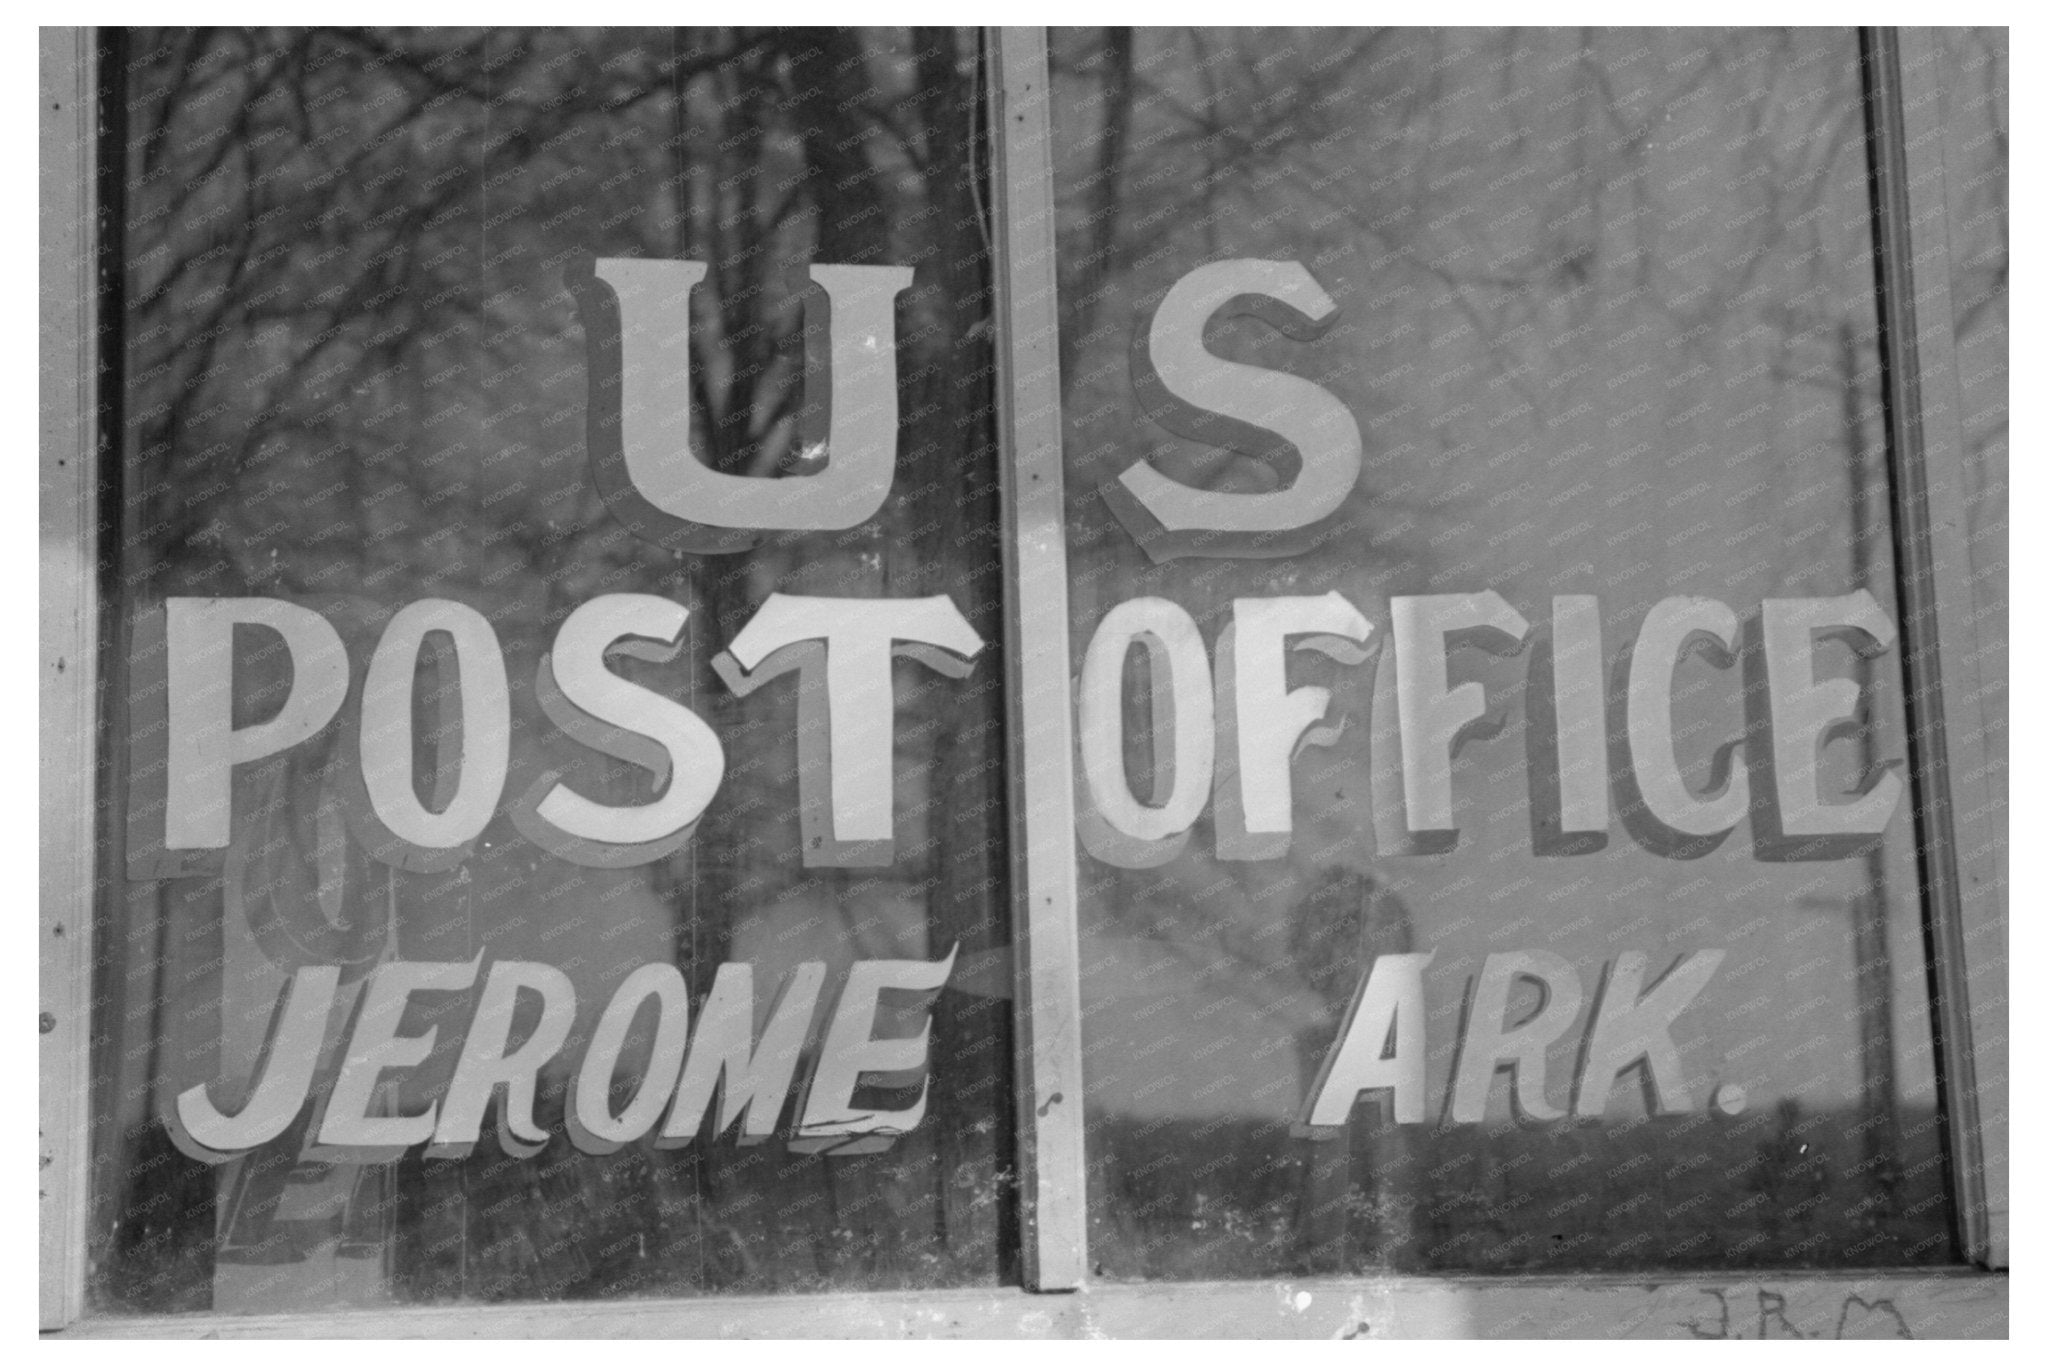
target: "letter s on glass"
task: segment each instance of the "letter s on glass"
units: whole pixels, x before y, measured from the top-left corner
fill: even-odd
[[[1299,262],[1233,258],[1198,267],[1175,283],[1132,345],[1133,388],[1155,422],[1191,439],[1267,461],[1274,480],[1283,480],[1290,447],[1298,466],[1290,483],[1261,491],[1194,488],[1141,461],[1101,487],[1106,503],[1155,563],[1186,556],[1274,558],[1296,554],[1338,529],[1329,523],[1350,495],[1362,468],[1362,437],[1351,411],[1331,391],[1293,374],[1216,357],[1203,344],[1204,327],[1217,314],[1246,312],[1296,340],[1311,340],[1334,320],[1338,305]]]

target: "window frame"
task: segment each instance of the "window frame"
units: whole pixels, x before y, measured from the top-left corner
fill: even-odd
[[[1950,284],[1946,162],[1937,37],[1933,28],[1863,29],[1884,385],[1914,813],[1935,985],[1934,1008],[1956,1203],[1965,1260],[1995,1269],[2008,1266],[2009,1191],[2007,1182],[2005,813],[1990,802],[1986,720],[1971,611],[1960,381]]]
[[[1857,1311],[1883,1306],[1916,1336],[2004,1336],[2007,1258],[2005,814],[1988,801],[1988,748],[1970,602],[1959,376],[1949,286],[1943,129],[1937,37],[1932,29],[1864,29],[1873,201],[1914,804],[1936,988],[1937,1036],[1964,1267],[1934,1272],[1750,1273],[1308,1278],[1277,1298],[1267,1283],[1091,1283],[1088,1273],[1072,732],[1047,45],[1043,28],[985,29],[992,147],[1010,783],[1023,1285],[991,1289],[488,1305],[273,1315],[104,1316],[87,1313],[92,935],[98,849],[104,511],[114,489],[101,422],[102,339],[117,320],[118,280],[101,272],[101,102],[95,29],[45,27],[39,31],[42,363],[40,394],[40,1325],[45,1332],[118,1337],[731,1335],[920,1336],[1501,1336],[1841,1334]]]

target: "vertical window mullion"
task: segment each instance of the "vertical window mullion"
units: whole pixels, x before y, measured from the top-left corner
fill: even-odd
[[[39,1064],[40,1326],[61,1327],[80,1317],[84,1292],[91,936],[95,857],[93,791],[99,616],[97,581],[97,332],[92,323],[95,293],[95,31],[89,27],[41,29],[40,228],[42,362],[40,388],[40,723]]]
[[[1068,598],[1055,269],[1048,60],[1045,33],[1039,28],[1005,28],[990,32],[998,368],[1011,741],[1015,896],[1023,910],[1014,932],[1024,1276],[1031,1290],[1065,1290],[1082,1285],[1086,1266],[1086,1186],[1084,1156]]]
[[[2007,1255],[2005,900],[1998,831],[1988,783],[1989,748],[1969,578],[1961,401],[1951,300],[1938,59],[1934,33],[1926,29],[1865,29],[1881,322],[1912,770],[1923,882],[1927,899],[1940,1062],[1963,1250],[1971,1261],[2002,1267]]]

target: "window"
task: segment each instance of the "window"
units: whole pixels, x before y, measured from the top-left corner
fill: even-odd
[[[1489,1272],[1599,1273],[1792,1278],[1725,1331],[1915,1329],[1810,1277],[2003,1265],[2003,36],[1886,31],[1525,33],[770,30],[123,30],[45,54],[97,101],[76,245],[45,239],[46,260],[100,262],[85,418],[105,474],[77,503],[79,587],[45,582],[97,669],[44,708],[80,745],[45,879],[45,1321],[170,1326],[440,1307],[467,1314],[850,1290],[953,1305],[987,1331],[1048,1331],[1007,1293],[1088,1287],[1129,1332],[1151,1322],[1122,1284]],[[2002,1282],[1970,1281],[1920,1335],[2002,1324]],[[1514,1331],[1510,1289],[1410,1331]],[[1909,134],[1944,69],[1946,162]],[[1700,1306],[1658,1302],[1667,1331],[1713,1331]],[[1908,206],[1948,198],[1949,252]]]
[[[128,34],[123,587],[128,845],[101,1091],[99,1295],[110,1310],[213,1309],[995,1283],[1009,1130],[1007,1001],[979,984],[1004,951],[999,590],[985,564],[996,521],[985,248],[972,171],[974,51],[956,35],[212,32]],[[284,988],[315,993],[302,1076],[269,1123],[239,1122],[224,1090],[286,1084]],[[803,1040],[833,1034],[840,1059],[902,1055],[835,1100],[819,1054],[805,1096],[790,1095]],[[496,1103],[479,1067],[503,1074],[524,1053],[540,1063]],[[801,490],[809,509],[745,512],[762,490]],[[194,769],[199,726],[232,762]],[[376,1046],[346,1023],[398,1011]],[[850,636],[833,618],[901,604]],[[922,1029],[955,1065],[926,1076]],[[773,1139],[787,1098],[806,1133]],[[414,1061],[372,1078],[377,1047]],[[703,1069],[677,1082],[682,1036]],[[209,688],[239,709],[200,719]]]

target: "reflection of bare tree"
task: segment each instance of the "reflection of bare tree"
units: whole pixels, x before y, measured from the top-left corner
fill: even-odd
[[[1900,1192],[1897,1082],[1893,1062],[1895,1023],[1890,900],[1897,892],[1887,884],[1886,846],[1875,842],[1864,856],[1866,887],[1848,901],[1855,964],[1865,1132],[1862,1156],[1879,1198],[1895,1213]],[[1846,461],[1853,583],[1885,589],[1890,568],[1883,504],[1884,479],[1871,476],[1878,448],[1864,440],[1863,390],[1855,378],[1862,368],[1860,339],[1846,322],[1839,330],[1843,423],[1848,449]],[[1880,758],[1879,731],[1893,729],[1896,699],[1881,699],[1879,671],[1867,660],[1858,659],[1855,676],[1868,697],[1877,698],[1859,732],[1859,766],[1864,774],[1876,771]]]
[[[1893,574],[1881,428],[1873,431],[1867,386],[1877,367],[1878,339],[1865,318],[1841,318],[1832,324],[1802,309],[1786,308],[1783,382],[1816,391],[1839,406],[1839,451],[1830,453],[1842,472],[1841,488],[1832,500],[1845,510],[1838,545],[1820,548],[1847,559],[1845,581],[1888,598]],[[1862,1175],[1879,1201],[1895,1213],[1899,1190],[1899,1099],[1894,1058],[1896,1015],[1892,907],[1902,890],[1887,883],[1887,848],[1879,842],[1863,854],[1864,886],[1844,896],[1804,896],[1801,906],[1844,914],[1850,935],[1860,1068]],[[1857,733],[1857,780],[1876,771],[1889,738],[1903,733],[1900,696],[1883,686],[1887,675],[1870,660],[1856,656],[1850,665],[1866,700]],[[1789,594],[1821,568],[1842,576],[1843,565],[1785,565],[1778,590]]]
[[[1063,375],[1071,382],[1075,355],[1082,338],[1091,335],[1105,284],[1113,273],[1118,252],[1122,185],[1126,174],[1126,149],[1133,112],[1133,34],[1129,28],[1104,29],[1100,49],[1091,53],[1089,66],[1099,71],[1100,126],[1096,138],[1096,165],[1091,175],[1067,190],[1091,195],[1086,211],[1062,216],[1059,226],[1070,240],[1086,233],[1086,251],[1062,250],[1060,263],[1070,274],[1062,289],[1066,315],[1061,331]]]
[[[166,593],[274,593],[329,610],[359,658],[396,605],[434,593],[472,603],[498,625],[515,690],[515,766],[560,763],[582,790],[617,801],[644,800],[645,774],[556,746],[524,691],[540,649],[568,609],[600,591],[664,593],[692,607],[692,648],[669,674],[638,677],[678,691],[726,737],[732,775],[688,852],[652,869],[590,874],[538,859],[502,819],[486,834],[490,855],[458,875],[395,879],[397,950],[408,957],[553,956],[534,943],[537,904],[581,918],[580,958],[676,956],[701,990],[736,938],[840,957],[986,952],[1003,944],[998,688],[905,685],[899,752],[917,778],[898,795],[911,833],[896,866],[859,880],[800,867],[786,696],[729,707],[707,661],[770,592],[950,594],[986,640],[999,642],[985,225],[977,156],[979,53],[962,30],[328,30],[138,32],[113,61],[129,108],[126,335],[131,619]],[[480,1178],[464,1164],[404,1163],[381,1214],[403,1234],[391,1277],[402,1294],[428,1298],[632,1285],[659,1252],[664,1286],[790,1284],[802,1276],[926,1282],[993,1275],[996,1167],[1008,1142],[1004,1003],[946,994],[936,1011],[931,1121],[883,1159],[765,1161],[758,1150],[596,1160],[557,1153]],[[702,259],[711,268],[693,306],[693,389],[708,463],[757,476],[791,472],[820,413],[805,377],[803,295],[807,263],[891,261],[917,270],[900,318],[897,495],[872,523],[846,536],[773,540],[751,555],[681,559],[627,536],[604,514],[585,465],[583,339],[562,270],[588,255]],[[163,969],[132,984],[191,1022],[123,1103],[210,1066],[204,1001],[223,999],[218,883],[153,889]],[[278,830],[303,833],[319,790],[316,773],[294,777],[267,807]],[[766,1179],[791,1195],[783,1229],[744,1198]],[[313,848],[298,834],[260,841],[273,859]],[[495,1222],[476,1213],[492,1191],[510,1202]],[[1002,677],[993,643],[973,683]],[[124,1198],[163,1187],[160,1165]],[[297,897],[306,877],[270,880]]]
[[[1963,425],[1972,602],[1981,620],[1977,632],[1985,723],[1996,739],[1986,747],[1998,842],[2003,867],[2009,787],[2009,763],[2005,738],[2009,722],[2007,642],[2009,638],[2009,189],[2009,31],[2003,28],[1940,29],[1949,195],[1949,246]]]

